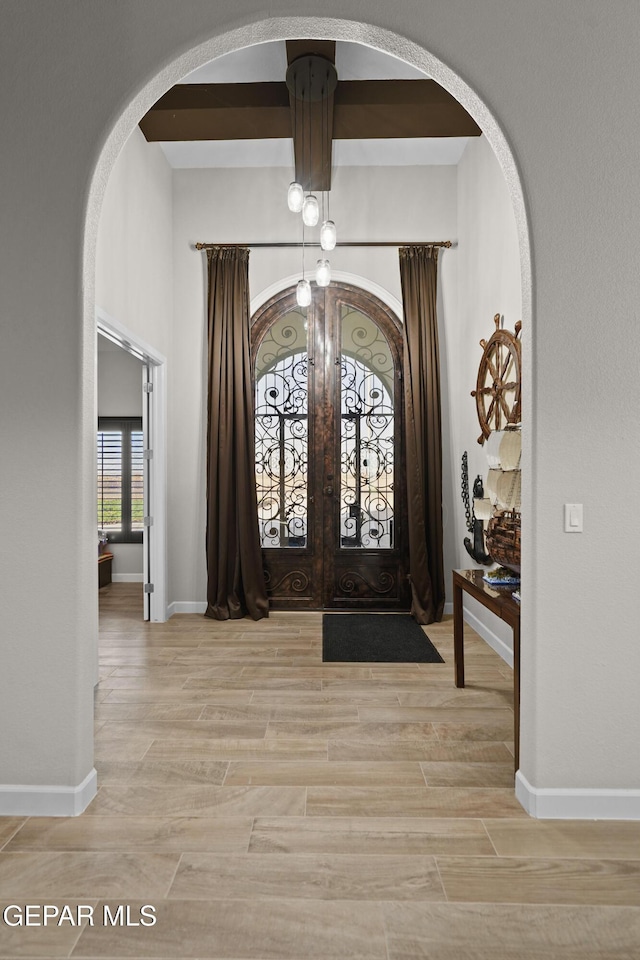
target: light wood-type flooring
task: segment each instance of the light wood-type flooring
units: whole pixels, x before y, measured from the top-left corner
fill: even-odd
[[[466,632],[466,689],[453,686],[452,619],[426,628],[445,664],[322,664],[320,614],[275,614],[267,620],[218,623],[199,616],[177,616],[165,624],[143,624],[139,585],[115,584],[101,590],[101,679],[96,696],[96,761],[100,790],[87,811],[77,819],[0,818],[0,904],[92,904],[95,925],[12,928],[0,921],[0,957],[199,958],[203,960],[627,960],[640,959],[640,823],[531,821],[513,796],[512,679],[510,668],[468,628]],[[130,906],[130,922],[137,922],[142,904],[156,907],[156,926],[102,926],[104,904]]]

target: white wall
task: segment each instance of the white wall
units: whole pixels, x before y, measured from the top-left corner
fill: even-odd
[[[483,137],[470,139],[458,166],[458,260],[459,314],[456,326],[449,341],[453,421],[451,435],[451,459],[456,468],[456,567],[476,566],[464,548],[464,538],[468,535],[460,491],[461,458],[465,449],[468,454],[470,487],[478,473],[486,483],[488,467],[484,447],[477,443],[480,432],[475,400],[470,394],[475,387],[479,362],[482,355],[480,340],[489,338],[495,329],[493,318],[498,313],[504,316],[504,328],[513,331],[516,323],[522,319],[522,294],[517,226],[505,177],[487,139]],[[465,599],[465,607],[472,615],[472,623],[478,627],[475,617],[503,655],[512,651],[512,630],[475,601]],[[524,410],[525,420],[530,411]]]
[[[637,604],[633,581],[640,529],[634,512],[621,518],[619,498],[611,496],[612,463],[620,491],[635,491],[640,470],[636,384],[640,370],[638,271],[640,244],[634,204],[640,193],[640,126],[628,123],[637,109],[637,38],[640,31],[640,4],[628,2],[604,5],[598,0],[536,0],[514,6],[512,0],[429,0],[428,5],[402,0],[324,0],[321,19],[312,0],[282,0],[270,11],[250,0],[145,0],[124,4],[5,0],[0,9],[0,62],[12,81],[0,85],[0,122],[10,132],[0,152],[0,318],[2,341],[0,356],[0,450],[12,452],[2,463],[0,576],[3,638],[0,701],[1,809],[25,809],[30,792],[12,789],[21,783],[53,803],[50,785],[75,798],[92,771],[93,671],[97,625],[94,456],[95,408],[95,248],[100,204],[115,155],[142,115],[172,84],[211,57],[251,43],[284,37],[327,36],[369,43],[404,58],[444,83],[476,116],[507,169],[524,257],[525,412],[531,410],[525,446],[521,772],[533,789],[550,791],[571,805],[581,789],[618,809],[619,796],[628,796],[632,815],[640,816],[640,768],[637,763],[638,696]],[[51,499],[69,538],[58,542],[55,569],[42,554],[42,531],[50,528]],[[564,534],[561,507],[565,501],[585,503],[585,534]],[[42,462],[46,462],[50,497],[40,498]]]
[[[99,336],[98,355],[98,417],[142,417],[142,361]],[[109,550],[113,554],[112,573],[114,582],[123,579],[130,581],[134,578],[143,581],[143,545],[139,543],[109,543]]]
[[[137,126],[122,148],[107,184],[99,222],[96,259],[96,306],[167,357],[170,353],[172,334],[172,172],[159,145],[147,143]]]
[[[291,172],[286,168],[174,171],[174,249],[175,253],[174,306],[176,325],[170,381],[169,532],[169,596],[179,602],[206,599],[206,575],[204,553],[205,507],[206,338],[205,305],[206,255],[193,249],[194,242],[301,240],[300,217],[289,212],[285,199]],[[455,239],[457,227],[456,166],[338,169],[331,191],[331,212],[341,239],[426,240]],[[401,291],[397,248],[336,248],[330,255],[332,269],[375,282],[401,302]],[[253,299],[278,280],[301,274],[300,249],[252,250],[250,256],[250,292]],[[444,340],[446,327],[456,325],[457,251],[441,251],[439,319]],[[447,556],[454,550],[449,505],[445,508]],[[313,277],[318,250],[306,250],[306,268]],[[445,487],[451,489],[447,477],[451,465],[445,462]],[[318,238],[317,228],[305,235]],[[445,430],[449,413],[444,409]]]
[[[98,417],[142,417],[142,361],[116,345],[108,344],[107,349],[98,347]],[[99,335],[99,341],[105,342],[104,338]]]

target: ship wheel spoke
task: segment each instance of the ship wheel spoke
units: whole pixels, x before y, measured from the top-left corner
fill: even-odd
[[[504,394],[500,394],[499,399],[498,397],[500,406],[504,412],[507,422],[509,422],[512,412],[505,400]]]
[[[498,373],[497,367],[494,367],[493,360],[490,354],[486,357],[487,363],[488,371],[491,378],[495,381],[501,379]],[[500,362],[498,357],[498,367]]]
[[[514,360],[512,353],[508,350],[507,356],[500,375],[500,380],[504,380],[507,375]]]

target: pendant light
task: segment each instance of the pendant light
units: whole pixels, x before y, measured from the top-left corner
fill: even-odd
[[[288,190],[288,198],[287,196],[289,210],[295,213],[299,213],[303,210],[304,196],[304,191],[302,185],[296,181],[290,183]]]
[[[319,204],[316,196],[312,194],[308,194],[304,200],[302,208],[302,218],[305,225],[310,226],[315,226],[319,220]]]
[[[303,278],[298,283],[296,289],[296,301],[299,307],[308,307],[311,302],[311,285],[307,279]]]
[[[330,283],[331,277],[329,260],[323,259],[319,259],[317,262],[315,279],[318,286],[321,287],[327,287]]]
[[[329,251],[335,248],[337,240],[337,236],[336,227],[334,221],[328,219],[323,221],[320,232],[320,240],[321,248],[325,251]]]

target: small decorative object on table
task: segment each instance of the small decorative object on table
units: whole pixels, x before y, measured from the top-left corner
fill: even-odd
[[[520,585],[520,577],[507,567],[502,566],[483,574],[483,580],[494,586],[515,585]]]

